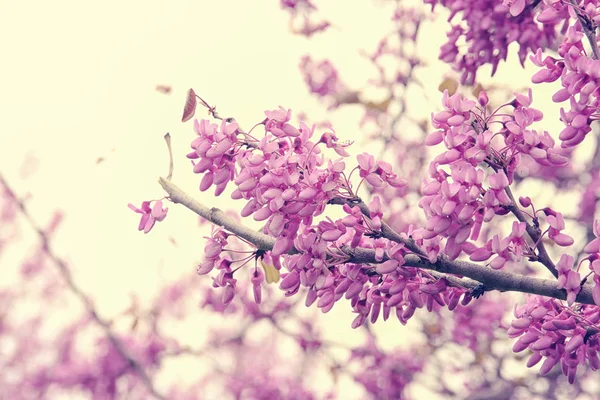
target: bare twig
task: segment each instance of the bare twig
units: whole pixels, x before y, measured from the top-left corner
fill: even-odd
[[[174,165],[173,158],[172,148],[171,143],[171,137],[169,133],[167,132],[164,136],[165,141],[167,145],[169,153],[169,172],[166,179],[169,180],[172,178]]]

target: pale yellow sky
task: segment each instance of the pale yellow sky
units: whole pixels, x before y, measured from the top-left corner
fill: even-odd
[[[56,207],[68,215],[54,243],[55,251],[73,263],[76,282],[95,298],[101,312],[110,317],[127,306],[131,291],[146,299],[165,281],[193,271],[204,246],[195,216],[183,208],[170,205],[169,216],[147,236],[136,231],[138,219],[126,205],[163,196],[156,178],[167,173],[168,155],[162,138],[165,132],[172,132],[175,161],[174,182],[209,205],[240,207],[235,203],[196,191],[200,178],[194,175],[184,156],[194,135],[191,121],[184,125],[180,121],[186,90],[191,87],[226,116],[234,116],[242,126],[250,126],[264,118],[264,110],[282,106],[305,112],[313,120],[329,119],[342,139],[357,139],[360,110],[352,107],[330,114],[308,94],[297,67],[300,57],[309,51],[316,59],[327,57],[339,67],[343,79],[354,87],[362,87],[374,71],[356,50],[374,48],[378,39],[389,29],[389,9],[376,2],[322,2],[322,14],[336,23],[332,31],[309,40],[291,35],[288,30],[288,15],[279,9],[278,1],[116,1],[90,2],[61,0],[45,1],[0,1],[0,52],[3,61],[0,70],[0,170],[20,193],[32,192],[31,212],[42,223]],[[439,107],[436,89],[446,68],[435,62],[447,25],[442,21],[428,25],[422,50],[432,66],[422,75],[435,107]],[[359,336],[350,331],[351,312],[341,303],[327,317],[327,336],[354,340]],[[501,65],[498,81],[527,85],[527,76]],[[20,180],[19,167],[28,156],[38,159],[39,167],[28,180]],[[403,342],[400,324],[378,324],[393,345]],[[154,90],[157,83],[173,86],[173,92],[167,96]],[[435,110],[420,97],[411,101],[422,105],[424,116]],[[177,248],[167,243],[170,235],[178,242]]]

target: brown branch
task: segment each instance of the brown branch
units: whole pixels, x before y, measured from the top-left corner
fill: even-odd
[[[534,243],[538,243],[538,257],[540,262],[556,277],[558,277],[558,273],[555,265],[549,256],[544,245],[540,239],[541,231],[537,228],[528,222],[525,216],[519,208],[508,186],[505,190],[512,202],[508,209],[517,217],[519,221],[526,223],[526,231]],[[422,256],[426,256],[425,252],[418,246],[412,238],[405,237],[396,232],[386,223],[382,221],[382,225],[381,230],[384,237],[390,240],[398,243],[402,243],[410,250],[414,253]],[[351,199],[337,197],[330,200],[329,204],[341,205],[346,204],[350,206],[358,206],[361,211],[365,216],[370,218],[370,211],[367,205],[359,198]]]
[[[556,280],[543,279],[501,271],[477,264],[464,261],[451,261],[439,256],[437,263],[432,263],[415,254],[409,254],[405,257],[405,266],[432,270],[445,274],[457,275],[465,277],[457,281],[455,277],[450,282],[459,283],[463,286],[472,288],[480,283],[485,285],[486,290],[511,291],[541,295],[562,300],[566,300],[566,291],[557,288]],[[238,221],[225,215],[220,209],[206,207],[188,195],[171,182],[161,177],[158,181],[168,194],[171,201],[183,205],[209,221],[220,226],[252,243],[260,249],[265,250],[271,250],[275,242],[274,238],[253,230],[243,225]],[[388,260],[376,261],[374,249],[359,248],[351,249],[343,246],[342,250],[349,257],[347,262],[354,263],[373,264]],[[594,304],[592,296],[592,285],[588,284],[583,286],[576,300],[580,303],[587,304]],[[394,232],[397,239],[402,240],[402,243],[411,243],[411,239],[405,238]],[[296,255],[299,251],[294,248],[287,253]]]
[[[412,238],[402,236],[394,230],[385,222],[381,220],[381,231],[384,237],[394,242],[403,244],[414,253],[422,256],[426,256],[426,254],[416,243]],[[328,201],[328,204],[339,205],[347,204],[352,207],[355,206],[359,207],[362,214],[369,218],[371,217],[369,207],[359,198],[351,199],[336,197]]]
[[[149,377],[142,366],[127,350],[123,344],[112,332],[108,322],[98,315],[91,300],[75,283],[71,273],[66,263],[59,257],[55,254],[50,246],[49,238],[45,232],[38,226],[33,218],[29,213],[23,201],[19,199],[1,174],[0,175],[0,182],[6,189],[9,194],[17,205],[32,229],[36,231],[42,243],[46,255],[52,260],[70,289],[73,293],[84,305],[87,311],[95,322],[100,326],[109,340],[116,350],[139,376],[149,392],[157,399],[166,400],[164,396],[158,393]]]
[[[275,238],[262,234],[243,225],[237,220],[228,216],[218,208],[210,208],[198,202],[170,181],[161,177],[158,182],[169,195],[169,199],[174,203],[183,204],[189,209],[208,221],[214,224],[225,228],[240,237],[254,244],[259,250],[271,250],[275,243]],[[290,254],[296,254],[296,251]]]

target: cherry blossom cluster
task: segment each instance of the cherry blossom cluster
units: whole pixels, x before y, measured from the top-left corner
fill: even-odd
[[[477,103],[456,94],[450,96],[445,90],[442,101],[445,110],[432,115],[432,124],[437,130],[427,136],[425,143],[431,146],[443,143],[447,150],[436,156],[429,166],[430,180],[424,182],[421,191],[423,196],[419,204],[425,211],[427,218],[426,230],[419,234],[425,241],[432,241],[430,257],[434,261],[438,251],[440,236],[447,238],[443,252],[454,260],[463,252],[468,253],[472,261],[484,261],[495,255],[490,264],[491,268],[502,268],[507,261],[514,259],[518,262],[523,255],[533,255],[524,237],[526,226],[524,222],[514,222],[511,234],[503,239],[497,234],[482,247],[476,247],[469,239],[477,241],[484,222],[489,222],[497,215],[506,215],[512,207],[518,207],[508,193],[507,189],[514,179],[515,168],[523,157],[545,166],[566,164],[567,160],[554,145],[554,141],[548,132],[540,133],[528,127],[534,122],[542,119],[542,112],[530,107],[532,102],[531,91],[528,96],[517,94],[514,100],[502,107],[514,109],[501,114],[497,110],[489,114],[486,107],[489,101],[485,92],[481,92]],[[549,238],[562,247],[573,244],[572,238],[561,232],[565,227],[562,215],[545,208],[549,225]],[[495,130],[495,124],[500,124],[501,130]],[[522,206],[530,206],[524,199]]]
[[[212,278],[214,288],[222,288],[220,297],[208,293],[203,303],[204,306],[209,306],[214,310],[224,311],[234,299],[238,292],[243,292],[247,290],[245,282],[240,287],[234,274],[250,262],[249,280],[254,302],[259,305],[262,301],[262,294],[266,284],[275,282],[279,279],[281,266],[279,257],[272,257],[271,253],[258,250],[248,252],[246,243],[232,240],[228,243],[228,237],[233,236],[220,228],[213,227],[212,235],[207,240],[204,251],[204,261],[198,265],[197,274],[202,275],[208,274],[214,269],[219,271],[218,275]]]
[[[321,214],[329,200],[342,192],[348,192],[341,173],[344,169],[344,161],[338,160],[323,166],[320,144],[334,149],[339,155],[346,156],[345,144],[339,143],[334,132],[325,132],[317,143],[311,141],[314,130],[301,122],[299,129],[290,124],[291,111],[280,108],[279,110],[267,111],[264,125],[267,134],[260,141],[243,134],[243,139],[236,138],[237,124],[223,122],[219,131],[216,125],[204,120],[198,124],[196,131],[199,136],[192,144],[193,151],[187,157],[200,160],[194,165],[194,172],[204,174],[199,190],[207,190],[212,184],[217,187],[216,194],[221,194],[229,182],[233,181],[236,187],[232,195],[233,199],[246,199],[247,203],[241,212],[242,217],[253,216],[256,221],[266,221],[265,231],[277,238],[272,255],[278,256],[289,251],[301,223],[309,226],[313,217]]]
[[[213,286],[216,288],[222,288],[222,302],[225,307],[234,299],[237,279],[233,278],[233,272],[231,267],[232,261],[228,257],[224,257],[225,253],[223,249],[227,244],[227,238],[229,235],[221,229],[213,229],[213,235],[208,240],[204,250],[205,261],[198,266],[197,273],[201,275],[207,274],[215,268],[220,271],[217,277],[213,278]]]
[[[186,156],[191,159],[196,159],[201,158],[200,162],[194,164],[194,173],[205,173],[200,184],[200,190],[205,191],[213,185],[216,187],[215,191],[215,195],[219,195],[224,191],[234,175],[234,164],[232,147],[236,143],[240,148],[242,143],[238,143],[236,134],[238,129],[237,123],[229,123],[222,121],[220,128],[215,124],[211,124],[209,120],[201,120],[199,123],[196,119],[194,123],[194,128],[198,136],[192,144],[193,152]]]
[[[315,303],[324,312],[329,311],[337,301],[343,298],[348,299],[353,310],[358,314],[352,324],[355,329],[369,320],[372,324],[376,322],[380,316],[386,321],[393,311],[399,321],[404,324],[412,317],[417,309],[425,308],[429,311],[437,310],[441,306],[446,306],[452,310],[461,300],[465,305],[470,299],[463,288],[453,287],[444,279],[437,279],[429,274],[410,268],[404,268],[404,245],[381,238],[373,239],[373,233],[378,232],[378,216],[373,212],[368,220],[361,215],[357,207],[351,208],[346,205],[343,209],[350,215],[336,222],[320,223],[316,228],[307,228],[295,243],[295,248],[302,254],[285,256],[284,265],[290,272],[283,275],[280,287],[289,296],[296,294],[302,286],[308,289],[305,304],[309,306]],[[348,242],[351,248],[374,249],[376,261],[381,262],[373,266],[348,262],[346,253],[336,250]]]
[[[591,130],[590,123],[598,119],[598,111],[599,99],[598,84],[600,77],[600,60],[598,60],[598,49],[593,35],[592,43],[594,53],[590,57],[585,50],[583,40],[586,35],[585,30],[589,33],[590,27],[584,27],[585,23],[596,24],[597,5],[593,2],[589,2],[585,8],[585,14],[577,14],[581,17],[572,25],[568,29],[558,49],[559,59],[549,56],[543,57],[542,49],[538,49],[535,55],[530,57],[533,63],[542,69],[531,78],[533,83],[553,82],[560,79],[562,88],[555,93],[552,99],[558,103],[569,101],[569,108],[561,108],[560,120],[566,125],[560,133],[561,147],[570,148],[579,145]],[[570,6],[561,6],[570,10]],[[555,19],[560,20],[558,14]],[[540,14],[538,20],[544,15]],[[557,7],[561,7],[557,1]]]
[[[527,298],[527,302],[520,306],[515,306],[514,316],[516,317],[507,332],[510,337],[519,338],[512,349],[517,353],[529,349],[532,353],[527,363],[527,367],[532,367],[543,360],[540,370],[541,375],[547,375],[553,367],[560,363],[562,373],[567,376],[570,383],[574,382],[578,365],[588,364],[593,371],[600,369],[600,359],[598,355],[600,344],[597,325],[600,320],[600,314],[597,306],[583,306],[576,308],[565,307],[554,300],[536,296]]]
[[[355,376],[356,381],[361,384],[364,388],[373,398],[388,399],[400,399],[405,398],[405,392],[406,388],[423,368],[424,360],[413,352],[409,351],[396,351],[387,353],[378,348],[372,337],[371,336],[365,345],[353,350],[349,361],[360,363],[361,369]]]
[[[246,133],[240,132],[237,124],[223,121],[220,128],[204,120],[194,126],[199,137],[192,142],[193,152],[187,156],[194,160],[194,172],[205,173],[199,189],[208,190],[207,181],[217,186],[217,194],[221,193],[231,180],[236,186],[232,198],[248,200],[241,212],[242,217],[253,215],[256,221],[265,221],[263,231],[275,238],[273,250],[267,253],[256,250],[253,257],[268,262],[263,266],[267,275],[269,269],[281,270],[283,264],[289,272],[282,274],[280,287],[289,296],[296,294],[303,285],[307,290],[306,305],[316,304],[324,312],[330,311],[336,301],[344,297],[349,300],[357,316],[352,326],[359,327],[369,318],[373,324],[381,314],[385,320],[395,308],[397,317],[404,323],[421,307],[431,310],[443,305],[455,308],[464,293],[464,289],[448,285],[446,281],[412,269],[402,269],[404,245],[381,237],[383,211],[378,196],[373,197],[367,217],[353,202],[355,198],[351,183],[352,173],[346,177],[343,160],[327,161],[327,168],[319,146],[333,149],[339,155],[347,157],[346,144],[339,143],[333,131],[325,132],[317,143],[311,141],[314,131],[302,122],[298,128],[290,124],[291,113],[287,110],[266,111],[264,139],[259,140]],[[197,270],[202,274],[210,272],[214,266],[220,271],[212,285],[223,288],[223,306],[229,304],[234,297],[236,281],[233,274],[240,269],[224,253],[228,234],[216,229],[205,248],[205,260]],[[407,182],[394,174],[390,164],[375,160],[372,155],[358,154],[356,171],[360,180],[357,190],[364,181],[374,187],[388,186],[403,187]],[[348,242],[351,248],[374,249],[376,266],[370,267],[355,263],[342,249]],[[336,221],[325,219],[313,225],[313,218],[322,213],[329,202],[342,200],[346,217]],[[264,273],[255,268],[250,270],[255,299],[260,299],[260,288]],[[226,181],[213,179],[214,172],[228,171]],[[299,254],[285,255],[282,263],[278,258],[291,251]]]
[[[519,47],[518,54],[520,62],[524,64],[529,51],[546,48],[552,45],[557,36],[557,25],[560,29],[561,19],[535,19],[536,9],[546,10],[562,2],[535,0],[531,2],[523,0],[505,0],[501,2],[497,0],[475,1],[470,0],[458,2],[450,0],[428,0],[424,2],[431,5],[434,10],[437,3],[451,11],[448,20],[451,27],[447,34],[448,42],[441,47],[439,57],[442,61],[452,64],[455,70],[461,73],[461,82],[472,86],[476,81],[477,72],[481,66],[488,64],[492,64],[492,76],[496,71],[501,60],[506,61],[508,56],[508,48],[511,43],[516,43]],[[467,47],[459,45],[463,39],[467,43]]]
[[[578,271],[573,270],[574,264],[574,257],[562,253],[560,260],[557,264],[557,269],[559,274],[558,279],[558,287],[567,291],[567,303],[570,307],[575,302],[577,294],[580,292],[581,286],[581,277]]]

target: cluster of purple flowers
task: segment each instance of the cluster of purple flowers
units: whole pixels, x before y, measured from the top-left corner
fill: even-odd
[[[487,0],[483,1],[471,0],[460,1],[446,0],[426,0],[425,3],[432,5],[432,10],[438,3],[450,11],[449,21],[452,29],[447,33],[448,42],[442,46],[439,57],[442,61],[452,64],[454,68],[462,74],[461,80],[463,84],[473,85],[476,81],[477,72],[482,65],[492,64],[492,76],[496,71],[501,60],[507,60],[509,44],[514,43],[519,45],[518,53],[520,62],[524,64],[529,51],[534,51],[551,46],[557,36],[556,27],[562,21],[549,19],[540,24],[535,19],[535,6],[545,9],[550,6],[546,3],[561,3],[557,2],[536,0],[529,4],[524,0],[505,0],[501,2],[497,0]],[[458,43],[464,40],[467,44],[466,48]],[[461,21],[451,22],[458,17]]]
[[[527,96],[517,94],[512,102],[503,106],[514,108],[512,114],[497,115],[498,110],[488,115],[486,106],[489,101],[485,92],[480,92],[478,104],[457,94],[449,96],[446,90],[442,100],[445,110],[432,115],[433,126],[438,129],[427,136],[425,143],[431,146],[443,143],[447,150],[436,156],[429,166],[430,180],[424,182],[421,191],[423,196],[419,204],[424,210],[428,220],[421,237],[425,240],[439,241],[440,236],[447,238],[444,248],[445,254],[454,260],[463,252],[468,253],[473,261],[484,261],[496,254],[490,265],[494,268],[502,268],[512,255],[519,261],[524,251],[528,251],[528,246],[524,239],[525,223],[514,221],[512,234],[502,240],[497,234],[482,247],[478,248],[467,239],[477,240],[484,222],[489,222],[497,215],[506,215],[510,208],[517,206],[505,190],[514,180],[515,168],[523,157],[527,157],[544,166],[565,164],[568,160],[559,154],[550,135],[546,132],[542,135],[528,127],[534,122],[542,119],[541,111],[530,107],[532,102],[531,93]],[[572,239],[560,231],[564,229],[564,221],[561,214],[545,209],[550,227],[548,236],[559,245],[566,246],[572,244]],[[491,130],[496,122],[503,127],[498,131]]]
[[[561,108],[561,121],[565,124],[565,128],[561,131],[559,138],[562,142],[562,147],[569,148],[580,144],[591,130],[590,123],[598,118],[598,109],[600,102],[598,87],[600,80],[600,59],[590,59],[587,55],[582,41],[585,35],[581,24],[577,23],[569,27],[568,31],[558,49],[558,53],[562,58],[557,59],[548,55],[542,59],[542,50],[538,49],[535,56],[531,56],[531,61],[542,69],[532,77],[532,83],[553,82],[560,79],[562,88],[553,95],[553,101],[560,103],[568,100],[570,109]],[[596,11],[596,6],[589,2],[586,11],[589,9],[587,18],[595,19]]]
[[[543,375],[547,375],[555,365],[560,363],[562,372],[567,376],[570,383],[574,382],[578,365],[588,363],[591,369],[595,371],[600,368],[600,359],[597,354],[600,349],[600,342],[597,336],[597,324],[600,319],[600,314],[596,306],[582,306],[577,310],[565,307],[555,300],[543,298],[538,296],[529,296],[526,303],[520,306],[515,306],[514,319],[507,332],[510,338],[519,338],[512,349],[517,353],[529,349],[532,353],[527,363],[527,367],[532,367],[544,359],[539,372]]]
[[[424,367],[423,359],[411,351],[402,351],[386,352],[376,346],[372,337],[370,337],[366,345],[353,350],[349,362],[360,363],[360,370],[355,376],[355,380],[362,385],[367,392],[374,398],[383,399],[401,399],[405,398],[405,389],[412,381],[414,375],[419,373]]]
[[[405,324],[418,308],[426,307],[430,312],[440,306],[457,307],[466,289],[449,285],[447,281],[412,268],[404,268],[405,245],[381,237],[383,210],[379,196],[373,196],[366,215],[358,205],[352,204],[356,200],[349,175],[344,174],[345,163],[341,159],[325,162],[321,147],[331,148],[340,155],[347,156],[347,152],[332,131],[325,132],[317,142],[310,141],[315,131],[302,122],[298,128],[290,124],[291,112],[281,108],[266,112],[264,137],[259,140],[239,131],[236,125],[223,122],[219,131],[216,125],[203,121],[196,125],[199,137],[192,142],[193,152],[187,156],[198,159],[194,166],[194,172],[204,172],[203,182],[216,171],[230,171],[228,181],[210,179],[220,193],[230,180],[237,186],[231,197],[248,201],[240,214],[265,222],[263,231],[276,239],[272,251],[255,255],[256,259],[268,257],[267,268],[281,270],[283,265],[288,272],[282,273],[279,287],[289,296],[296,294],[302,287],[306,288],[306,305],[315,304],[327,313],[342,296],[349,300],[357,316],[352,326],[358,327],[368,319],[373,323],[381,316],[387,320],[394,309],[398,319]],[[205,260],[198,269],[199,274],[209,273],[215,265],[219,272],[212,285],[224,288],[223,304],[227,305],[235,296],[236,279],[232,278],[238,269],[228,257],[223,256],[228,234],[216,229],[205,248]],[[393,172],[390,164],[377,160],[371,155],[364,153],[357,156],[356,171],[360,180],[376,188],[384,186],[401,187],[408,183]],[[342,201],[346,217],[334,221],[328,218],[313,224],[313,218],[319,215],[331,200]],[[359,248],[374,250],[376,264],[372,266],[354,262],[343,249]],[[260,286],[264,281],[263,272],[255,267],[250,274],[256,301],[260,301]],[[462,300],[465,305],[471,299],[468,295]],[[209,187],[201,185],[203,191]]]

